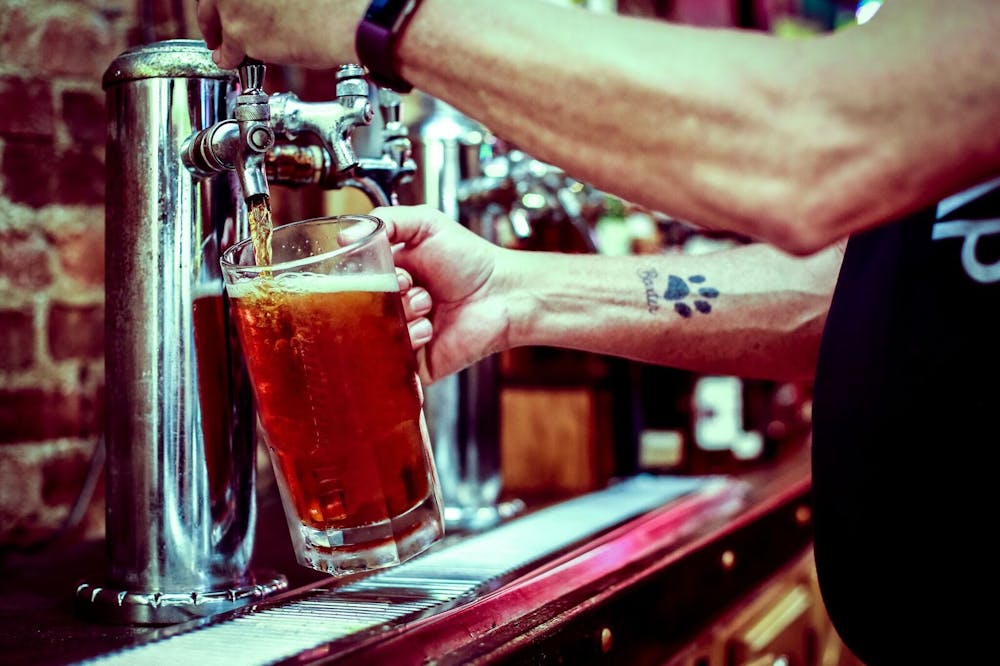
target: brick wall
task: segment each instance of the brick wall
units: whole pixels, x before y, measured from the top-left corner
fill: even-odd
[[[113,58],[130,46],[171,38],[199,38],[193,0],[0,0],[0,547],[28,545],[56,532],[64,523],[79,494],[103,427],[104,271],[104,150],[106,119],[101,77]],[[334,93],[334,74],[269,67],[268,89],[285,91],[293,81],[304,99],[330,99]],[[276,221],[321,215],[322,193],[310,188],[292,191],[271,190]],[[74,537],[102,537],[104,518],[103,489],[102,485]]]
[[[104,160],[105,114],[101,77],[108,64],[128,46],[152,39],[181,36],[182,21],[170,15],[171,2],[144,3],[137,0],[0,0],[0,389],[0,545],[30,543],[62,525],[82,485],[103,424],[104,238]],[[99,495],[80,531],[92,536],[103,531],[103,503]]]

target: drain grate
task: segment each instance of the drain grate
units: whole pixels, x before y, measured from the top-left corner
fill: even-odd
[[[115,652],[83,663],[106,665],[165,664],[174,660],[193,659],[200,665],[268,665],[361,632],[423,613],[476,592],[492,580],[550,556],[625,521],[706,486],[713,480],[701,478],[638,476],[604,489],[524,516],[490,530],[424,554],[408,562],[347,585],[306,591],[303,596],[154,642]]]

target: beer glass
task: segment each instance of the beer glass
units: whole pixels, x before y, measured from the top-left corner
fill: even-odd
[[[255,395],[259,421],[270,454],[298,561],[305,566],[338,575],[396,565],[423,551],[443,536],[440,492],[422,408],[423,396],[403,311],[390,247],[382,219],[366,215],[344,215],[301,221],[273,228],[270,265],[257,265],[254,247],[249,239],[231,246],[220,258],[233,314]]]

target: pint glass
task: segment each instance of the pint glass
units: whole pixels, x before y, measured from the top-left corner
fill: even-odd
[[[271,265],[257,266],[252,242],[243,241],[226,250],[221,261],[233,314],[255,395],[259,420],[271,458],[299,563],[335,575],[391,566],[420,553],[443,535],[440,493],[422,409],[422,391],[404,317],[390,247],[382,220],[368,215],[347,215],[301,221],[273,228]]]

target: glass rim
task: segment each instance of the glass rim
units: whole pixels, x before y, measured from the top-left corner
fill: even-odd
[[[327,260],[353,251],[368,243],[379,233],[385,230],[385,224],[382,218],[368,214],[341,214],[335,215],[320,216],[296,221],[277,226],[272,229],[272,235],[280,230],[301,226],[344,219],[355,219],[370,220],[375,222],[375,227],[362,237],[346,245],[314,255],[265,266],[257,264],[251,265],[241,265],[228,259],[240,251],[247,245],[252,243],[252,238],[246,238],[235,243],[224,251],[220,257],[220,262],[223,268],[241,271],[259,272],[292,269],[318,261]]]

